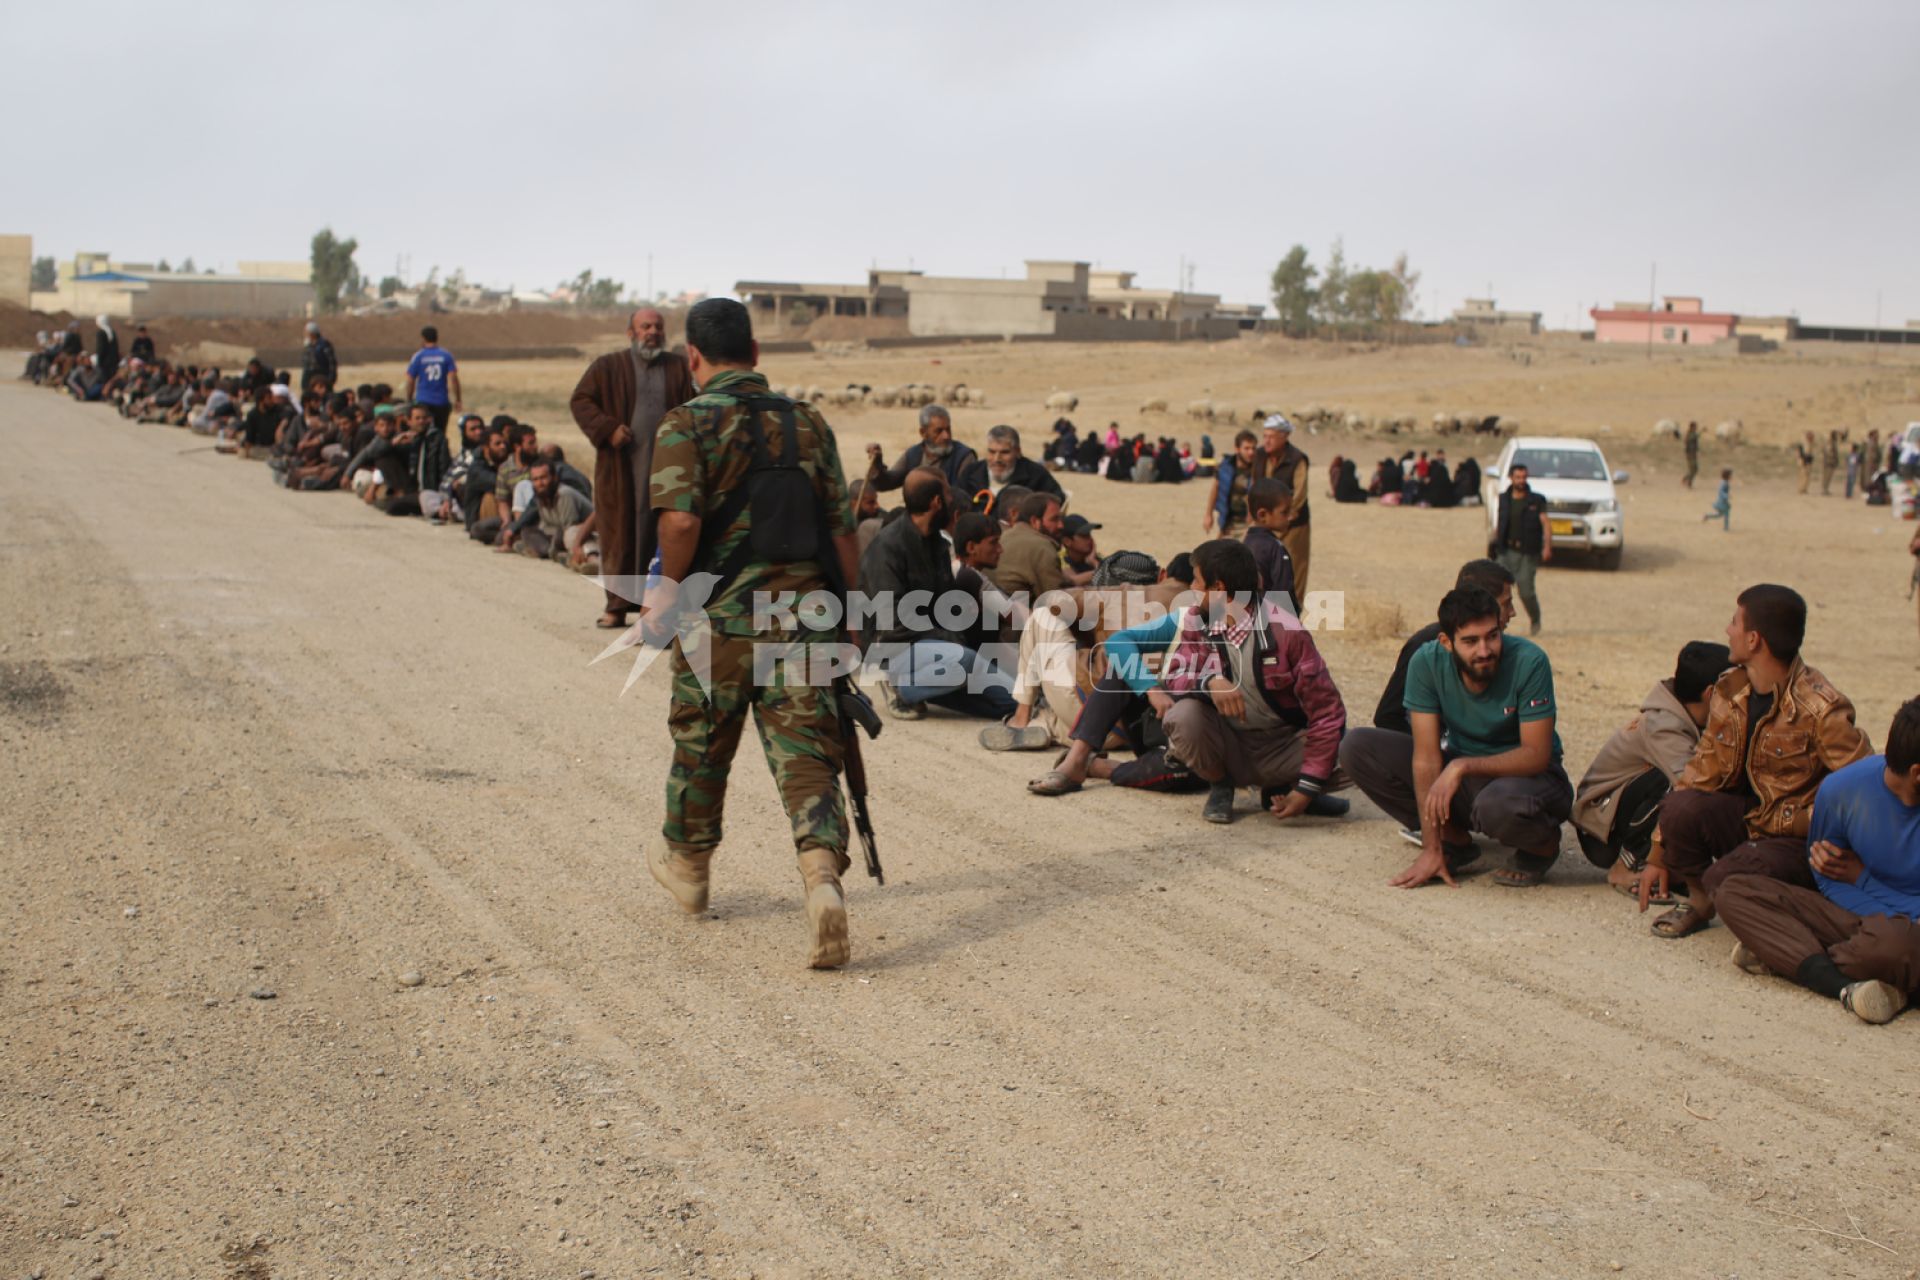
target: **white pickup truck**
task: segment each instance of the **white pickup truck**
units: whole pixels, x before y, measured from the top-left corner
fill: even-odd
[[[1620,567],[1624,542],[1624,518],[1614,485],[1625,478],[1611,473],[1597,443],[1583,438],[1517,437],[1507,443],[1495,464],[1484,471],[1482,497],[1491,539],[1497,521],[1499,496],[1507,484],[1510,467],[1523,464],[1528,469],[1530,487],[1546,499],[1554,550],[1586,551],[1599,567],[1610,570]]]

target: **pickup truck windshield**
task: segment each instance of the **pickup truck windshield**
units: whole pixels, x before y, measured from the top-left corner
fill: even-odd
[[[1590,450],[1568,449],[1523,449],[1515,452],[1510,461],[1510,466],[1525,466],[1533,479],[1605,480],[1609,478],[1600,454]]]

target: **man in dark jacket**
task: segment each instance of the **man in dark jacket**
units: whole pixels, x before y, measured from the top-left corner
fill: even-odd
[[[949,411],[941,405],[928,405],[921,409],[919,417],[920,443],[909,447],[890,468],[884,464],[881,446],[876,443],[866,446],[869,459],[868,486],[877,493],[901,488],[909,472],[924,466],[939,471],[951,488],[960,488],[961,474],[976,461],[974,449],[952,439],[952,425]]]
[[[303,350],[301,387],[303,398],[316,380],[323,378],[330,389],[337,379],[338,363],[334,347],[322,333],[316,323],[310,322],[305,326],[306,342]]]
[[[1018,485],[1037,493],[1051,494],[1065,504],[1064,493],[1048,469],[1022,456],[1019,432],[1011,426],[1001,425],[989,429],[986,439],[986,457],[975,461],[962,471],[957,486],[962,496],[971,500],[983,493],[998,495],[1005,486]]]
[[[947,614],[940,604],[956,590],[946,532],[955,516],[950,489],[942,476],[930,467],[910,471],[903,486],[904,514],[884,527],[860,559],[859,591],[879,609],[870,648],[888,673],[882,687],[891,713],[898,719],[920,719],[928,702],[971,716],[1000,720],[1014,712],[1011,674],[990,670],[978,651],[966,646],[961,635],[936,621]],[[913,607],[906,601],[910,593],[925,593],[926,603]]]
[[[1490,550],[1495,558],[1513,574],[1520,600],[1529,618],[1529,635],[1539,634],[1541,620],[1541,608],[1535,589],[1535,577],[1538,566],[1551,560],[1552,547],[1550,522],[1545,498],[1529,488],[1527,466],[1516,464],[1509,469],[1509,487],[1499,495],[1493,541]]]

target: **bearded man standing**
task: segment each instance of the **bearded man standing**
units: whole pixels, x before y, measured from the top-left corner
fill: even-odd
[[[658,310],[646,307],[632,312],[628,328],[630,348],[600,356],[589,366],[573,393],[570,410],[579,428],[596,449],[594,496],[603,577],[627,589],[606,591],[606,609],[595,625],[608,630],[625,627],[628,613],[641,605],[642,587],[656,551],[655,522],[647,507],[654,443],[658,425],[667,412],[691,400],[697,392],[685,357],[665,349],[666,320]]]

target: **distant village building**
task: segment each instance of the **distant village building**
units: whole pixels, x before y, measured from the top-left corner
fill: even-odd
[[[1451,314],[1455,325],[1468,330],[1514,335],[1534,335],[1541,331],[1541,311],[1499,311],[1493,298],[1469,298],[1464,300],[1463,305]]]
[[[1697,345],[1717,343],[1733,338],[1738,318],[1735,314],[1706,312],[1701,298],[1684,296],[1665,296],[1659,308],[1640,302],[1620,302],[1610,309],[1594,308],[1590,314],[1595,323],[1595,341],[1606,343]]]
[[[24,308],[31,306],[32,250],[32,237],[25,235],[0,235],[0,301]]]
[[[1133,271],[1093,270],[1087,262],[1071,260],[1027,260],[1025,276],[1010,279],[930,276],[919,270],[872,270],[865,284],[828,284],[745,280],[734,286],[756,317],[783,327],[800,326],[822,316],[903,319],[911,336],[1051,337],[1089,340],[1114,339],[1226,338],[1257,325],[1264,306],[1223,304],[1218,295],[1135,288]]]
[[[239,262],[232,274],[162,272],[150,264],[113,262],[106,253],[83,253],[57,267],[56,288],[31,292],[31,308],[43,312],[64,311],[77,315],[99,315],[134,320],[156,317],[201,317],[276,318],[311,314],[315,301],[309,264],[302,262]]]

